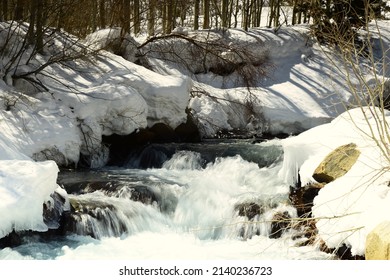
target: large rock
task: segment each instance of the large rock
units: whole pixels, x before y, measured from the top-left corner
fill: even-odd
[[[372,231],[368,235],[366,241],[365,259],[369,260],[390,260],[390,221],[385,221],[380,224]]]
[[[348,172],[358,159],[360,152],[357,148],[356,144],[351,143],[339,147],[326,156],[326,157],[319,165],[314,172],[313,177],[317,182],[322,183],[328,183],[342,176]]]

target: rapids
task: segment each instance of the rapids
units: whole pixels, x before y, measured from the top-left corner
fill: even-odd
[[[64,235],[25,235],[23,244],[12,249],[7,248],[0,251],[0,259],[11,258],[45,259],[76,258],[94,259],[129,258],[145,259],[152,258],[212,258],[290,258],[326,258],[325,254],[314,248],[294,246],[299,243],[299,235],[293,228],[285,229],[277,235],[279,239],[272,238],[274,214],[281,213],[289,218],[297,217],[296,209],[289,204],[289,187],[278,175],[283,161],[283,150],[277,140],[256,144],[246,140],[224,142],[211,141],[199,144],[164,144],[153,145],[129,155],[127,163],[120,167],[108,167],[97,170],[60,172],[58,181],[67,191],[73,210],[66,223]]]

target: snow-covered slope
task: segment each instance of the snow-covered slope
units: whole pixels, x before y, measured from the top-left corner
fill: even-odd
[[[269,28],[254,29],[247,32],[231,29],[224,33],[211,31],[188,31],[187,40],[163,39],[153,41],[140,50],[146,53],[145,58],[154,70],[163,74],[175,74],[180,73],[191,76],[195,83],[191,90],[192,96],[189,105],[193,115],[198,122],[201,133],[206,137],[214,137],[218,131],[237,129],[246,131],[250,134],[273,133],[296,134],[330,120],[345,110],[345,106],[351,98],[345,76],[341,71],[342,63],[333,53],[328,52],[310,39],[309,26],[294,26],[292,27],[281,27],[277,32]],[[194,47],[193,39],[198,46],[205,37],[214,41],[204,46],[207,50]],[[228,64],[234,71],[224,73],[217,67]],[[172,56],[173,50],[179,53]]]

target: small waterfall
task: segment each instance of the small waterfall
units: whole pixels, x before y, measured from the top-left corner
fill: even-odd
[[[156,144],[134,154],[129,166],[140,166],[142,161],[148,165],[161,165],[161,166],[145,170],[130,168],[105,171],[102,178],[82,184],[77,183],[69,188],[74,190],[73,205],[76,210],[73,216],[73,224],[71,230],[78,234],[101,238],[105,236],[120,236],[124,234],[132,234],[142,231],[155,231],[161,228],[190,233],[201,239],[239,238],[247,239],[255,235],[272,235],[272,219],[278,208],[283,207],[288,197],[288,188],[277,176],[280,167],[279,160],[282,152],[278,145],[265,146],[246,143],[212,143],[204,146],[187,144],[180,146]],[[260,210],[250,215],[240,210],[241,206],[250,203],[257,205]],[[286,212],[291,218],[295,215],[291,209],[278,209],[279,212]],[[258,165],[270,162],[273,166],[260,168]],[[248,162],[247,158],[258,159]]]
[[[170,220],[160,212],[158,208],[152,205],[146,205],[140,202],[130,200],[126,199],[106,196],[102,193],[98,192],[88,194],[75,196],[71,196],[70,200],[74,210],[69,219],[67,230],[80,235],[88,235],[94,238],[99,239],[103,237],[118,237],[124,234],[133,234],[147,230],[161,230],[170,224]]]
[[[174,169],[181,170],[189,169],[192,170],[201,169],[205,164],[205,160],[203,159],[202,158],[200,153],[189,151],[184,151],[184,150],[178,152],[174,154],[172,158],[164,163],[162,167],[167,169],[174,170]]]
[[[74,220],[73,230],[72,228],[71,231],[79,235],[90,236],[94,238],[99,239],[103,237],[116,237],[121,235],[127,231],[126,226],[124,222],[118,217],[118,213],[116,209],[104,208],[100,208],[98,207],[93,209],[87,210],[82,210],[86,212],[84,213],[73,214],[72,217]]]
[[[201,158],[200,164],[203,168],[208,163],[213,163],[218,158],[232,157],[239,155],[247,161],[257,163],[259,167],[266,167],[281,161],[283,151],[281,145],[270,144],[264,145],[258,144],[254,144],[249,141],[233,141],[227,142],[213,141],[209,140],[208,142],[199,144],[183,143],[153,144],[138,148],[129,154],[124,164],[124,167],[129,168],[145,169],[150,168],[160,168],[173,157],[182,157],[186,152],[189,157],[191,152],[199,154]]]
[[[174,153],[174,149],[165,146],[160,144],[153,144],[143,147],[132,152],[129,155],[124,166],[128,168],[139,168],[143,169],[150,168],[160,168],[166,160],[168,160]]]

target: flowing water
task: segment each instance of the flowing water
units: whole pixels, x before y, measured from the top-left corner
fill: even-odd
[[[251,259],[255,258],[270,259],[308,259],[329,258],[313,246],[298,246],[303,237],[300,231],[282,223],[275,223],[275,214],[291,220],[296,217],[296,209],[289,204],[288,194],[289,188],[278,175],[283,159],[283,150],[277,140],[256,144],[241,140],[224,142],[212,141],[196,144],[156,144],[132,153],[123,167],[109,167],[99,170],[62,172],[59,176],[59,182],[67,191],[73,210],[66,223],[63,235],[25,235],[23,244],[12,249],[7,248],[0,251],[0,258],[65,259],[157,259]]]

